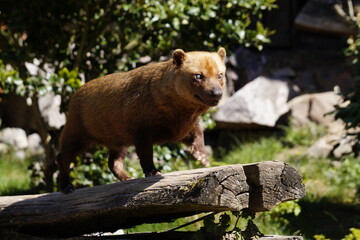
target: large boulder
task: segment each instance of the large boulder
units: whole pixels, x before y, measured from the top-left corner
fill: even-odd
[[[219,107],[218,112],[214,115],[214,119],[219,127],[228,128],[241,128],[268,127],[274,127],[281,116],[288,112],[289,110],[287,103],[289,98],[293,95],[294,87],[290,81],[262,76],[260,76],[243,87],[227,100],[224,104]]]

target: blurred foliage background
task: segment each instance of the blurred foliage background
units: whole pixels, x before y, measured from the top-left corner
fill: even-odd
[[[45,119],[43,119],[37,105],[39,96],[51,92],[62,97],[62,110],[66,111],[69,98],[76,89],[81,86],[81,75],[83,82],[110,73],[129,70],[139,65],[141,57],[148,56],[157,61],[161,56],[169,56],[170,49],[179,48],[186,50],[215,50],[221,45],[230,51],[239,44],[252,45],[260,49],[264,43],[269,42],[269,36],[272,32],[261,24],[262,13],[276,7],[273,0],[222,1],[216,0],[199,1],[195,0],[171,1],[162,2],[149,0],[137,1],[92,0],[82,1],[55,1],[37,0],[29,2],[25,0],[15,1],[3,0],[0,7],[0,78],[1,98],[6,102],[6,96],[11,93],[31,99],[32,111],[46,154],[46,158],[42,168],[44,183],[49,191],[53,188],[53,174],[56,168],[54,162],[58,132],[52,132]],[[27,62],[34,63],[38,68],[36,73],[30,73],[26,66]]]
[[[94,0],[76,1],[20,0],[16,1],[2,0],[0,4],[0,104],[6,104],[9,95],[16,95],[25,98],[31,107],[31,114],[36,120],[36,130],[40,136],[45,155],[31,157],[20,163],[11,153],[0,156],[0,195],[5,195],[56,190],[54,161],[60,129],[52,129],[41,114],[38,105],[39,97],[49,93],[62,97],[61,111],[66,112],[70,96],[85,82],[100,76],[114,72],[131,70],[148,62],[162,60],[170,55],[171,50],[182,47],[185,51],[198,50],[215,51],[221,46],[226,48],[229,54],[240,45],[261,50],[275,32],[262,24],[263,14],[277,7],[275,0],[175,0],[171,1],[133,0]],[[238,141],[242,145],[211,159],[213,165],[238,163],[238,158],[244,163],[277,159],[292,164],[302,173],[309,193],[305,199],[280,205],[271,212],[260,214],[255,220],[261,231],[270,234],[304,234],[305,239],[326,239],[325,235],[337,239],[360,239],[358,229],[351,227],[359,223],[359,217],[348,214],[359,211],[359,200],[360,168],[356,154],[348,156],[339,163],[328,159],[310,159],[302,153],[323,133],[323,128],[311,126],[299,129],[286,128],[280,137],[263,138],[255,142]],[[107,150],[99,147],[75,159],[71,176],[77,187],[92,186],[116,181],[107,167]],[[201,167],[199,163],[189,160],[189,156],[182,146],[174,145],[154,146],[155,156],[163,172]],[[337,116],[347,122],[349,128],[358,127],[360,121],[359,112],[360,105],[359,100],[360,86],[356,77],[357,86],[348,93],[340,93],[349,104],[338,108]],[[205,232],[215,228],[220,233],[236,228],[236,216],[224,216],[210,219],[207,226],[197,226]],[[353,57],[354,67],[359,67],[360,34],[349,39],[347,54]],[[134,153],[131,149],[126,160],[127,170],[132,177],[142,177],[140,166],[134,158]],[[140,226],[128,231],[155,231],[173,227],[189,220],[180,219],[176,222],[165,225]],[[205,127],[215,127],[210,113],[202,117]],[[27,62],[34,64],[38,70],[31,72],[26,66]],[[355,21],[355,29],[359,34],[359,22]],[[30,172],[21,166],[30,166]],[[333,222],[325,220],[329,215]],[[321,214],[315,216],[321,209]]]

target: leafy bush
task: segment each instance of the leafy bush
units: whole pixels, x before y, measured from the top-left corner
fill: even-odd
[[[360,240],[360,229],[354,228],[350,228],[350,233],[342,238],[341,240]],[[332,240],[321,234],[319,235],[314,235],[314,239],[317,240]]]
[[[62,97],[62,109],[64,113],[70,97],[82,84],[82,82],[76,69],[71,71],[70,71],[65,67],[61,69],[56,73],[33,76],[22,78],[17,70],[7,70],[2,60],[0,60],[0,89],[3,89],[0,93],[0,98],[4,100],[1,101],[6,101],[6,96],[11,93],[15,93],[16,95],[28,98],[39,97],[51,92]]]
[[[288,219],[289,215],[290,216],[297,218],[301,212],[301,208],[297,201],[290,201],[286,202],[283,202],[278,205],[268,212],[260,213],[256,219],[256,223],[259,227],[262,232],[270,234],[277,234],[281,235],[286,234],[292,234],[288,232],[290,223]],[[271,222],[273,224],[267,224]]]
[[[125,70],[133,67],[140,57],[148,54],[155,58],[167,54],[171,48],[183,48],[187,50],[216,49],[219,45],[228,48],[239,44],[254,45],[259,48],[269,41],[268,36],[273,33],[261,24],[262,12],[274,8],[274,0],[259,0],[233,1],[213,0],[201,1],[189,0],[160,2],[147,0],[135,0],[124,2],[91,0],[84,2],[80,2],[68,0],[60,2],[49,2],[45,0],[36,0],[29,4],[26,0],[14,1],[4,0],[1,9],[0,21],[4,27],[0,29],[2,37],[0,41],[4,47],[0,53],[0,58],[20,70],[24,70],[24,62],[37,58],[42,64],[48,63],[56,69],[66,67],[84,72],[91,78],[114,71],[118,69]]]
[[[70,177],[74,185],[79,188],[89,186],[104,185],[102,184],[110,183],[116,181],[116,179],[107,166],[107,152],[105,148],[98,147],[98,148],[94,150],[93,154],[86,154],[83,156],[78,156],[73,164],[73,171],[70,172]]]
[[[335,119],[341,119],[345,124],[347,129],[352,129],[356,131],[351,133],[357,136],[358,143],[360,140],[360,132],[355,128],[360,127],[360,16],[359,14],[356,16],[349,16],[348,19],[350,19],[354,27],[356,34],[348,39],[348,47],[345,51],[345,55],[349,57],[351,61],[355,73],[355,77],[353,80],[353,86],[347,91],[343,91],[340,89],[336,90],[339,95],[343,98],[343,103],[337,106],[336,105],[336,110]],[[360,148],[358,147],[353,150],[359,153]],[[352,1],[348,1],[348,4],[353,2]],[[351,13],[348,14],[351,15]]]
[[[98,147],[92,151],[86,153],[82,156],[77,157],[75,162],[71,165],[72,169],[70,176],[72,179],[73,183],[77,188],[91,186],[101,185],[118,181],[107,167],[107,163],[108,153],[106,147]],[[154,145],[153,147],[155,163],[160,171],[164,173],[179,170],[184,170],[197,168],[202,166],[200,162],[195,162],[193,158],[187,150],[184,150],[183,144],[169,144],[165,145]],[[134,148],[130,148],[125,159],[125,168],[131,178],[139,178],[144,176],[138,159],[135,153]],[[37,178],[33,180],[39,179]]]
[[[326,173],[327,178],[331,187],[330,194],[334,195],[334,198],[342,200],[343,202],[352,203],[360,203],[360,168],[359,159],[352,156],[348,156],[340,162],[338,162],[328,169]]]

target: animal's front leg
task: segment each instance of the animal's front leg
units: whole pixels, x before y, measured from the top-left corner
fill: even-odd
[[[109,168],[116,178],[117,178],[122,181],[126,181],[126,180],[130,179],[124,169],[124,160],[127,152],[127,148],[125,147],[120,147],[120,148],[116,150],[109,148],[109,153],[108,164]]]
[[[140,163],[143,171],[146,177],[150,176],[159,175],[160,173],[156,168],[153,161],[153,147],[148,135],[146,131],[142,131],[136,135],[135,144],[136,152],[140,160]]]
[[[183,141],[183,143],[190,146],[190,149],[191,153],[195,159],[199,160],[204,166],[208,166],[211,164],[210,163],[207,156],[204,141],[204,135],[200,125],[198,121],[193,128],[193,129]]]

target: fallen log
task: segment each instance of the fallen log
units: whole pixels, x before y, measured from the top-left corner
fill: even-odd
[[[0,197],[0,229],[33,235],[52,236],[78,236],[85,233],[102,232],[111,232],[121,228],[127,228],[144,223],[152,223],[169,221],[177,218],[205,212],[238,211],[245,209],[256,212],[270,210],[281,202],[300,198],[306,195],[302,179],[295,169],[288,165],[280,162],[261,162],[253,164],[240,164],[175,172],[144,178],[89,188],[77,189],[74,193],[66,195],[58,193],[18,196]]]

